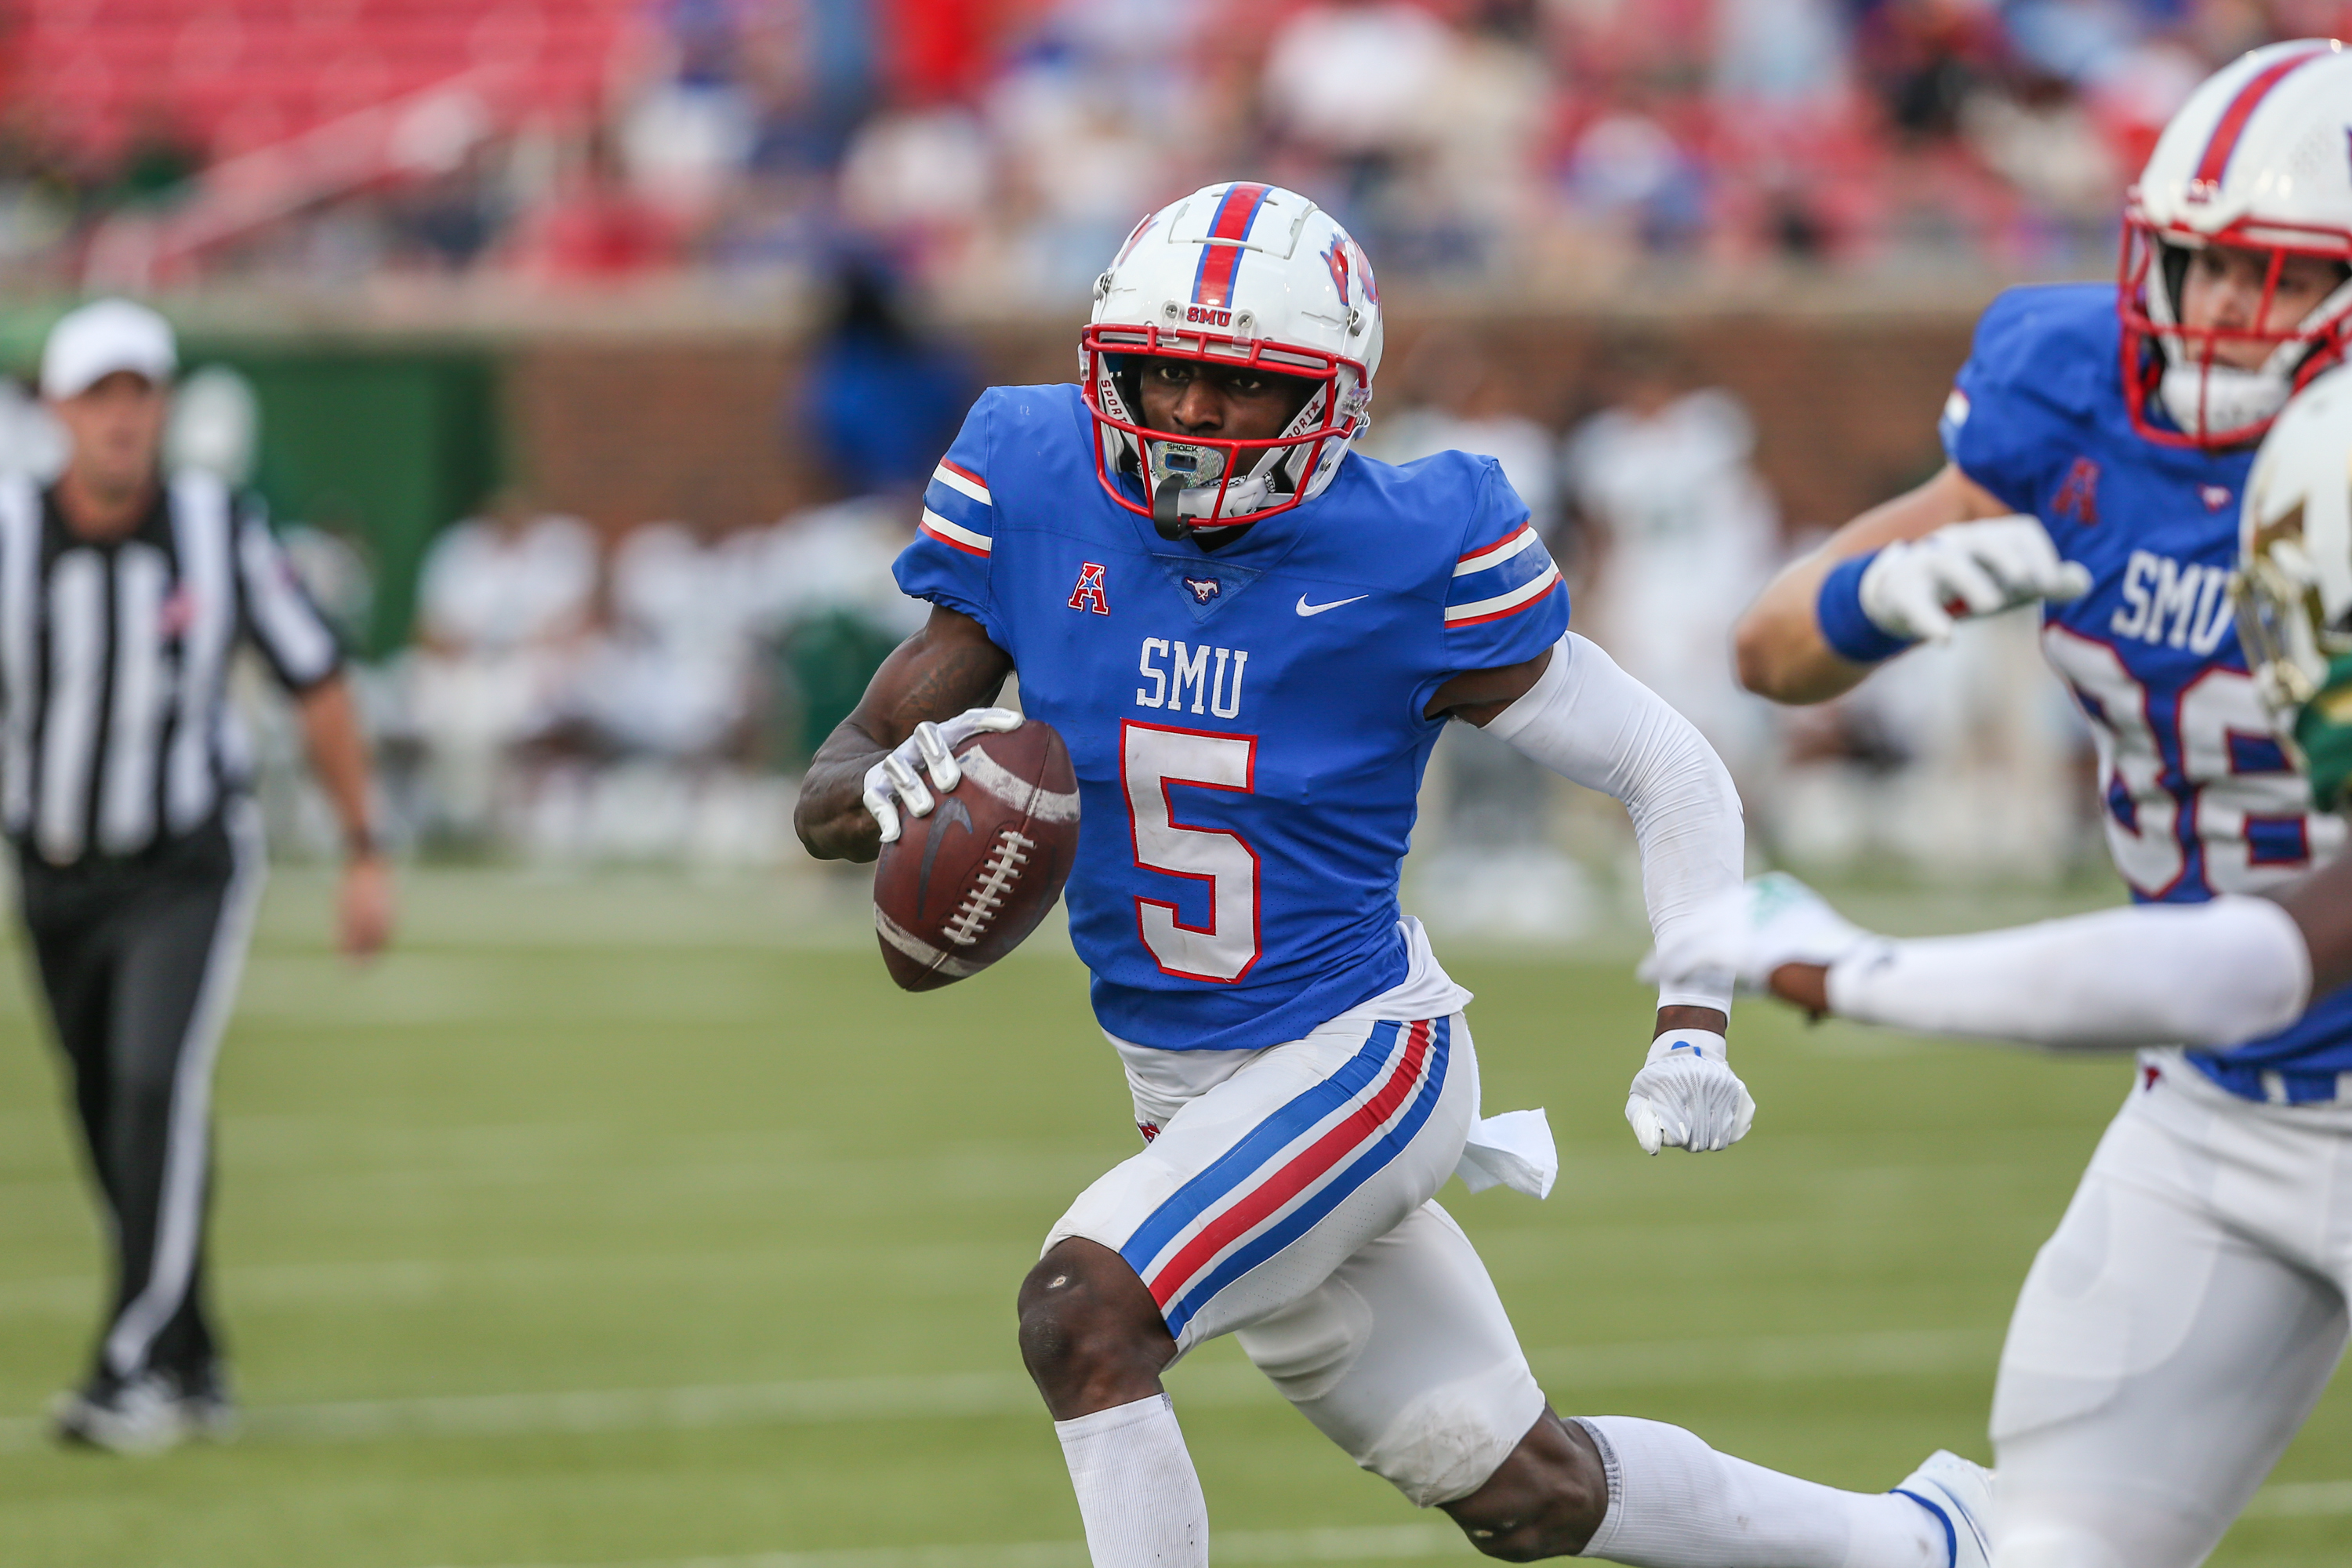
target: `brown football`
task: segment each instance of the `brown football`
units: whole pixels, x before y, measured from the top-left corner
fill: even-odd
[[[1071,761],[1062,739],[1050,726],[1031,719],[1009,732],[982,732],[955,748],[963,774],[955,790],[939,794],[929,815],[905,817],[901,838],[881,849],[874,881],[875,924],[886,964],[895,982],[910,992],[933,989],[971,975],[1004,956],[1030,934],[1059,899],[1078,840],[1078,799]]]

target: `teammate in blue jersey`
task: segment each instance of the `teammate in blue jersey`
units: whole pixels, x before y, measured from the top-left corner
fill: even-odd
[[[1748,1466],[1675,1427],[1619,1416],[1563,1421],[1546,1404],[1475,1251],[1433,1196],[1452,1174],[1543,1194],[1557,1165],[1537,1112],[1483,1121],[1462,991],[1396,900],[1424,763],[1447,721],[1478,723],[1564,775],[1623,799],[1635,821],[1654,928],[1666,940],[1691,910],[1738,886],[1739,807],[1726,771],[1690,725],[1572,633],[1559,574],[1494,462],[1453,452],[1397,468],[1354,455],[1381,351],[1381,312],[1370,266],[1347,233],[1301,195],[1257,184],[1211,186],[1143,220],[1097,283],[1081,384],[998,388],[982,396],[936,474],[898,582],[935,608],[813,763],[797,814],[802,838],[820,856],[864,859],[961,782],[953,746],[1020,717],[986,706],[1017,668],[1024,713],[1052,723],[1068,743],[1083,802],[1068,915],[1104,1031],[1124,1063],[1145,1148],[1090,1186],[1055,1226],[1019,1297],[1022,1352],[1054,1416],[1098,1568],[1176,1568],[1207,1562],[1206,1505],[1159,1375],[1178,1354],[1226,1331],[1317,1426],[1422,1506],[1444,1506],[1484,1552],[1518,1561],[1572,1552],[1666,1568],[1950,1568],[1982,1563],[1983,1471],[1938,1454],[1893,1494],[1849,1494]],[[1724,975],[1671,976],[1626,1112],[1643,1148],[1723,1149],[1748,1131],[1754,1106],[1727,1062]]]
[[[2273,731],[2235,628],[2228,586],[2252,446],[2290,395],[2341,359],[2352,314],[2352,58],[2336,42],[2306,39],[2251,53],[2202,85],[2167,129],[2130,200],[2121,285],[2015,289],[1988,310],[1941,422],[1948,465],[1924,487],[1855,521],[1777,580],[1738,628],[1742,679],[1784,702],[1828,699],[1920,639],[1947,637],[1956,617],[2043,598],[2043,648],[2091,724],[2100,755],[2100,801],[2113,858],[2137,901],[2189,903],[2277,887],[2343,841],[2342,822],[2311,811],[2305,786]],[[2218,1049],[2158,1052],[2018,1303],[1991,1420],[2002,1482],[1996,1561],[2066,1568],[2200,1562],[2265,1470],[2295,1423],[2240,1421],[2241,1406],[2183,1347],[2229,1214],[2166,1208],[2179,1223],[2141,1238],[2168,1254],[2142,1269],[2110,1269],[2111,1291],[2085,1289],[2124,1227],[2110,1198],[2172,1153],[2128,1133],[2147,1096],[2208,1098],[2256,1121],[2266,1100],[2332,1113],[2352,1077],[2352,992],[2335,993],[2279,1033]],[[2241,1339],[2248,1356],[2267,1355],[2273,1339]],[[2151,1434],[2195,1427],[2193,1445]]]

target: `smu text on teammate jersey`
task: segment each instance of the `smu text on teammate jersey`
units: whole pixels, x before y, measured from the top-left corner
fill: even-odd
[[[895,568],[905,592],[973,616],[1014,661],[1024,710],[1055,726],[1068,744],[1082,794],[1080,847],[1067,891],[1072,938],[1093,973],[1097,1016],[1114,1037],[1165,1049],[1250,1049],[1294,1040],[1404,978],[1396,886],[1425,762],[1441,727],[1422,710],[1450,675],[1533,659],[1563,636],[1570,608],[1559,573],[1494,460],[1451,452],[1399,468],[1351,454],[1324,495],[1265,519],[1215,552],[1166,540],[1105,494],[1096,475],[1093,426],[1076,385],[994,388],[981,397],[927,491],[921,529]]]
[[[2092,724],[2099,752],[2105,826],[2116,867],[2138,900],[2189,901],[2274,887],[2331,855],[2344,838],[2341,819],[2311,814],[2306,789],[2274,739],[2235,635],[2225,584],[2236,558],[2238,506],[2254,451],[2161,447],[2133,431],[2123,397],[2120,332],[2112,285],[2020,288],[2003,295],[1985,312],[1941,426],[1948,455],[1969,478],[2005,503],[2042,519],[2062,555],[2090,569],[2095,585],[2080,598],[2044,606],[2043,647]],[[2313,1089],[2352,1067],[2352,991],[2324,999],[2293,1029],[2215,1057],[2200,1054],[2198,1065],[2235,1091],[2262,1099],[2273,1088],[2291,1096],[2306,1075]]]

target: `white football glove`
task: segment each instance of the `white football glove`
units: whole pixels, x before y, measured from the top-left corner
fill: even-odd
[[[1899,541],[1884,547],[1863,574],[1857,589],[1864,615],[1886,634],[1909,640],[1947,641],[1960,616],[1985,616],[2037,599],[2070,600],[2088,592],[2093,579],[2085,566],[2061,559],[2043,525],[2033,517],[2020,515],[1946,525],[1915,541]]]
[[[1650,1048],[1645,1066],[1633,1079],[1624,1113],[1643,1150],[1654,1156],[1664,1146],[1681,1147],[1694,1152],[1722,1151],[1746,1135],[1752,1124],[1756,1109],[1751,1096],[1730,1068],[1724,1036],[1702,1030],[1677,1029],[1655,1038]]]
[[[1884,939],[1847,921],[1809,887],[1785,872],[1770,872],[1717,896],[1676,925],[1640,968],[1644,978],[1706,971],[1729,972],[1741,990],[1766,993],[1772,973],[1786,963],[1832,964]]]
[[[1010,732],[1024,722],[1021,712],[999,708],[976,708],[940,723],[922,721],[907,740],[866,771],[864,780],[862,802],[879,825],[881,843],[895,843],[902,833],[901,804],[907,816],[928,816],[936,804],[933,788],[942,795],[954,790],[961,781],[962,772],[953,754],[955,748],[978,732]],[[921,773],[926,768],[930,775],[928,787]]]

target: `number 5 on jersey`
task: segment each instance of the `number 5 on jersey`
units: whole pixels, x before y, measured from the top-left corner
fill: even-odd
[[[1124,721],[1121,747],[1122,780],[1130,815],[1135,859],[1139,868],[1208,884],[1210,918],[1204,928],[1184,924],[1177,905],[1138,896],[1135,900],[1139,936],[1164,973],[1202,981],[1234,984],[1245,975],[1259,957],[1259,868],[1257,856],[1240,837],[1223,830],[1187,826],[1176,820],[1171,785],[1247,793],[1252,791],[1256,738],[1204,732]]]

